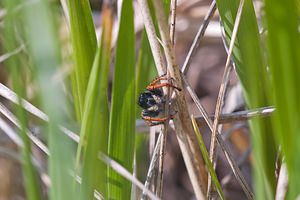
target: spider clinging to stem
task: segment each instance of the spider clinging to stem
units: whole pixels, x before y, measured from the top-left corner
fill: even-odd
[[[138,101],[138,105],[143,108],[141,115],[143,119],[149,126],[153,126],[161,124],[170,119],[177,113],[177,111],[166,117],[160,118],[158,117],[165,107],[166,100],[163,95],[162,87],[171,87],[176,89],[181,92],[181,88],[179,88],[173,85],[169,82],[165,83],[160,83],[161,80],[165,80],[169,81],[173,79],[171,78],[167,78],[165,73],[163,76],[157,77],[146,87],[146,91],[145,92],[140,94]]]

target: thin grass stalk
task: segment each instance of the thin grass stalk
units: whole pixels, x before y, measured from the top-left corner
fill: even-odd
[[[141,7],[144,20],[145,24],[146,30],[148,30],[147,32],[150,43],[158,43],[156,39],[155,32],[150,30],[155,30],[152,22],[152,27],[151,24],[151,20],[148,7],[146,1],[140,0],[139,2]],[[193,166],[198,169],[199,169],[199,165],[195,164],[196,165],[191,164],[192,162],[188,155],[192,155],[187,152],[190,152],[189,146],[190,146],[187,142],[185,135],[183,135],[179,137],[180,139],[180,144],[182,148],[182,150],[185,155],[184,157],[186,158],[187,165],[192,166]],[[194,183],[198,186],[197,187],[196,191],[198,198],[204,198],[203,194],[201,191],[200,186],[200,182],[204,183],[204,181],[197,181],[197,173],[194,173],[192,176],[193,181],[191,182]],[[158,71],[162,71],[162,69],[157,64]],[[154,53],[154,58],[156,58],[158,61],[161,56],[155,57],[156,53],[155,55]],[[179,131],[182,135],[182,126],[181,129],[180,127],[181,131]],[[156,51],[156,49],[152,48],[153,51]],[[159,54],[160,54],[160,52],[156,52]],[[154,36],[150,35],[153,34],[154,34]],[[192,126],[188,126],[186,127],[190,127]],[[201,159],[197,161],[201,161]],[[189,117],[185,118],[188,119]]]
[[[276,189],[276,191],[275,200],[282,200],[287,199],[287,193],[289,182],[288,174],[287,169],[286,163],[284,162],[283,162],[280,168],[280,170],[277,184]]]
[[[246,108],[251,109],[268,106],[273,104],[273,99],[267,96],[271,95],[270,77],[265,60],[265,56],[263,52],[263,47],[259,33],[256,16],[254,12],[253,3],[251,0],[245,0],[245,3],[235,44],[232,56],[235,64],[235,68],[243,89],[243,95],[245,100]],[[267,118],[256,118],[249,121],[249,126],[251,131],[251,135],[253,143],[254,156],[256,165],[254,167],[254,189],[257,199],[274,199],[275,189],[275,176],[274,174],[277,150],[277,146],[273,135],[274,131],[271,124],[271,120]],[[232,34],[233,25],[238,7],[238,2],[231,0],[222,1],[216,0],[224,29],[228,41]]]
[[[164,74],[167,72],[165,64],[162,56],[161,49],[159,43],[157,39],[156,32],[150,11],[149,7],[147,6],[147,2],[142,0],[143,1],[139,1],[140,6],[144,9],[146,9],[146,12],[142,12],[144,19],[149,19],[144,22],[144,23],[148,23],[148,27],[152,27],[149,29],[145,29],[145,32],[143,32],[142,45],[144,51],[145,48],[145,53],[148,54],[148,58],[144,59],[143,58],[140,54],[138,66],[137,87],[139,87],[139,83],[141,83],[142,78],[141,74],[145,67],[148,67],[148,70],[146,71],[151,70],[152,62],[152,57],[150,60],[150,54],[152,53],[154,59],[155,64],[160,66],[158,73],[160,76]],[[162,171],[164,155],[165,154],[161,153],[162,157],[160,159],[159,166],[160,166],[157,185],[159,189],[156,191],[160,191],[162,178],[162,174],[161,176]],[[163,128],[160,132],[160,134],[164,134],[164,138],[166,138],[167,126],[167,122],[165,122]],[[162,145],[161,150],[163,152],[165,141],[160,144]],[[147,65],[141,66],[141,62],[143,62],[144,61],[148,61],[144,64],[148,64]],[[168,93],[168,92],[167,88],[163,88],[164,93]],[[146,34],[147,31],[148,38],[151,34],[150,38],[146,39]],[[150,44],[151,49],[147,47]],[[154,10],[151,10],[153,14],[154,14]],[[148,40],[153,42],[148,43]],[[144,82],[147,79],[143,78]],[[167,102],[168,100],[170,98],[167,98]],[[168,105],[168,102],[165,104]],[[168,108],[165,111],[167,112]],[[153,50],[154,48],[155,50],[154,52]],[[147,83],[145,83],[145,87]],[[152,48],[152,52],[151,51]]]
[[[231,113],[220,114],[219,119],[219,124],[232,123],[236,122],[249,120],[253,118],[261,118],[268,117],[273,115],[275,111],[275,108],[272,106],[267,106],[269,107],[265,107],[258,109],[248,110]],[[197,116],[199,117],[195,117],[195,118],[197,122],[198,126],[207,126],[207,124],[204,117],[202,116]],[[209,115],[208,118],[212,120],[215,118],[215,115]]]
[[[214,167],[216,167],[216,132],[219,127],[219,133],[220,133],[222,129],[222,125],[219,124],[219,118],[221,114],[225,95],[229,81],[230,74],[232,70],[232,66],[231,65],[227,67],[226,66],[223,76],[222,81],[219,92],[216,109],[214,117],[214,122],[211,140],[210,156],[211,162],[212,162]],[[211,178],[209,175],[208,180],[208,189],[207,196],[208,194],[208,199],[211,199],[212,197],[212,191],[213,193],[211,182]],[[213,138],[214,136],[214,140]]]
[[[261,118],[268,117],[273,115],[275,111],[275,106],[267,106],[269,107],[264,107],[257,109],[247,110],[230,113],[220,114],[219,119],[219,124],[231,123],[236,122],[249,120],[253,118]],[[43,112],[34,106],[24,99],[22,99],[23,103],[23,108],[30,113],[44,121],[48,121],[48,116]],[[15,100],[16,94],[4,85],[0,83],[0,95],[10,101],[17,104],[19,103]],[[64,127],[60,126],[61,130],[67,135],[74,141],[79,143],[79,139],[78,135]],[[137,127],[137,133],[146,132],[143,130],[148,130],[149,127],[144,123],[139,123],[143,120],[136,119]],[[196,121],[199,126],[208,126],[206,120],[203,116],[195,116]],[[15,124],[15,122],[8,117],[7,111],[8,109],[0,105],[0,112],[5,116],[12,122]],[[215,118],[214,115],[207,115],[210,120],[212,120]],[[170,124],[173,126],[173,123]]]
[[[167,132],[168,122],[165,122],[160,132],[163,136],[162,142],[161,143],[159,165],[157,181],[156,186],[156,194],[160,195],[162,191],[162,183],[163,171],[164,153],[165,149]],[[155,62],[163,67],[161,71],[158,71],[158,74],[161,75],[165,74],[166,70],[164,60],[162,59],[162,55],[159,59],[155,59],[158,57],[154,55],[154,60]],[[155,38],[155,43],[149,43],[152,44],[152,48],[155,48],[157,51],[151,54],[161,55],[160,48],[158,41]],[[169,92],[168,88],[163,88],[164,93],[167,94],[167,100],[166,104],[167,106],[169,104]],[[163,5],[167,12],[169,9],[169,1],[168,1]],[[148,10],[147,14],[142,12],[142,14],[146,14],[149,19],[151,19],[151,15],[149,9],[150,8],[147,8]],[[167,116],[169,115],[169,111],[168,107],[166,106],[165,113],[166,117]],[[151,30],[150,30],[153,34],[154,37],[156,37],[155,29],[152,25],[153,29]],[[153,25],[152,19],[151,21],[146,22]],[[154,16],[154,13],[153,8],[151,11]],[[149,55],[151,50],[149,47]],[[140,79],[139,75],[138,77],[138,81]],[[145,45],[149,45],[150,44],[143,44]],[[148,31],[149,32],[150,31],[146,29],[146,31]],[[169,77],[169,73],[167,76]],[[141,67],[137,68],[140,69]],[[151,62],[147,63],[150,64],[150,63]],[[141,70],[137,71],[140,72],[140,71]]]
[[[49,116],[47,115],[42,111],[24,99],[22,97],[22,105],[25,110],[44,121],[49,122]],[[2,84],[0,82],[0,95],[10,101],[16,104],[19,104],[17,98],[17,94]],[[59,125],[60,130],[74,141],[78,143],[79,143],[79,136],[75,133],[70,130],[69,130],[61,125]],[[3,113],[1,108],[0,111],[6,116],[5,111]],[[6,109],[5,109],[4,110],[8,110]]]
[[[187,111],[187,107],[184,95],[182,92],[176,90],[175,93],[176,93],[177,105],[174,109],[178,109],[178,113],[174,117],[175,127],[179,143],[187,168],[195,193],[197,198],[200,199],[204,198],[203,193],[203,187],[204,181],[200,169],[203,165],[203,161],[199,152],[199,148],[197,144],[196,137],[193,133],[191,120]],[[162,8],[163,8],[160,1],[154,0],[153,2],[156,13],[158,23],[160,32],[162,39],[165,54],[168,65],[168,69],[170,72],[170,74],[174,79],[178,87],[182,88],[182,80],[180,72],[176,62],[175,54],[170,38],[169,31],[165,15]]]
[[[161,146],[161,142],[162,134],[159,134],[153,153],[148,170],[146,177],[145,185],[144,183],[145,188],[149,188],[151,183],[152,177],[154,173],[156,163],[159,157],[159,150]],[[145,200],[146,199],[146,195],[144,191],[143,192],[141,200]]]
[[[244,151],[241,156],[238,158],[237,163],[240,168],[244,163],[245,165],[245,161],[247,161],[247,159],[249,156],[251,152],[251,147],[248,147],[246,151],[245,149],[245,153]],[[230,184],[231,179],[233,175],[233,173],[232,172],[228,173],[226,176],[225,175],[221,181],[221,185],[224,187],[226,187],[227,184]]]
[[[17,127],[21,130],[22,128],[21,124],[17,117],[12,113],[1,103],[0,104],[0,112],[10,121]],[[50,155],[50,152],[47,146],[40,140],[35,136],[27,129],[26,128],[26,133],[33,143],[39,148],[47,155]],[[21,104],[23,108],[24,110],[24,106]],[[17,144],[20,146],[18,143]],[[20,105],[19,103],[18,105]]]
[[[200,44],[201,38],[203,37],[207,27],[216,10],[217,6],[216,5],[216,0],[213,0],[210,6],[209,10],[204,19],[199,29],[191,46],[189,51],[182,68],[181,70],[183,74],[186,74],[189,68],[191,61],[197,50]]]
[[[157,39],[157,37],[153,21],[152,20],[151,14],[149,9],[148,4],[146,0],[138,0],[138,2],[140,6],[143,19],[145,25],[145,29],[148,37],[149,42],[152,52],[155,64],[157,68],[158,74],[160,76],[167,73],[166,67],[163,58],[159,43]]]
[[[246,195],[248,199],[253,199],[253,194],[251,190],[237,165],[232,156],[228,148],[219,132],[217,130],[216,134],[217,140],[234,174],[240,184]],[[213,131],[213,122],[208,116],[208,114],[202,105],[194,90],[191,87],[191,86],[188,81],[184,75],[182,75],[184,82],[189,93],[196,104],[196,105],[203,116],[211,131]]]
[[[6,133],[7,136],[17,145],[22,148],[24,148],[24,144],[22,139],[19,135],[19,134],[14,131],[8,124],[6,121],[1,118],[0,119],[0,125],[1,125],[0,127],[3,132]]]
[[[224,196],[222,190],[213,166],[211,162],[210,161],[208,153],[205,146],[200,132],[198,128],[194,117],[192,115],[192,121],[194,130],[197,137],[200,149],[206,164],[207,168],[212,179],[212,181],[216,189],[219,196],[222,200],[226,198]]]
[[[21,149],[25,147],[23,141],[19,135],[6,121],[1,118],[0,119],[0,129]],[[25,164],[24,163],[24,159],[23,161],[22,156],[17,152],[8,148],[2,147],[0,145],[0,156],[4,156],[17,162],[21,165]],[[49,186],[48,182],[43,179],[43,177],[47,177],[49,179],[48,175],[45,172],[45,170],[39,162],[34,158],[32,154],[31,153],[30,157],[32,164],[35,168],[35,170],[39,172],[40,174],[41,179],[46,186],[49,187]],[[29,186],[25,186],[27,196],[31,196],[30,197],[42,199],[42,197],[40,191],[38,191],[37,195],[41,195],[36,197],[32,196],[32,191],[28,190]],[[29,178],[25,172],[23,173],[25,174],[24,178]],[[25,180],[26,183],[30,183],[30,180]],[[38,185],[35,189],[40,189]],[[22,126],[18,129],[21,131]]]
[[[167,120],[163,125],[163,129],[161,131],[162,136],[162,140],[160,144],[159,159],[158,172],[156,188],[156,195],[161,198],[162,197],[163,179],[163,172],[164,164],[165,152],[167,136],[167,132],[169,123]],[[170,90],[168,87],[167,90],[166,101],[165,116],[169,116],[169,108]],[[169,78],[169,75],[168,76]]]
[[[67,21],[69,28],[70,26],[70,21],[69,10],[68,9],[67,0],[60,0],[63,11]]]
[[[104,154],[101,151],[99,154],[99,159],[106,163],[107,165],[125,178],[133,183],[137,186],[142,190],[144,190],[146,195],[148,195],[151,199],[156,200],[160,200],[160,198],[156,197],[149,189],[145,188],[143,184],[137,179],[133,176],[131,172],[130,172],[125,168],[117,162]]]
[[[170,121],[166,121],[164,124],[162,132],[162,140],[160,150],[160,156],[158,172],[157,184],[157,188],[156,195],[161,198],[162,197],[163,181],[163,173],[165,153],[166,143],[167,137],[167,133],[169,122]],[[176,18],[176,14],[177,0],[172,0],[171,5],[171,14],[170,19],[171,17],[170,32],[170,36],[173,47],[175,42],[175,40],[174,42],[175,36],[175,30]],[[165,116],[169,116],[170,115],[170,111],[169,107],[171,91],[169,87],[167,87],[166,104],[167,105],[165,108]],[[167,78],[170,79],[170,74],[168,71]]]
[[[236,17],[235,21],[232,35],[229,48],[229,52],[226,61],[224,72],[222,79],[221,85],[219,91],[217,103],[215,113],[215,117],[214,121],[210,147],[210,159],[214,166],[215,161],[215,157],[216,151],[215,152],[216,140],[216,132],[218,127],[219,115],[220,115],[223,101],[226,88],[225,87],[229,81],[229,77],[232,67],[230,64],[231,58],[236,37],[239,25],[240,20],[242,13],[244,4],[244,0],[241,0],[239,6]],[[208,199],[212,199],[211,178],[209,175],[208,178],[208,191],[207,193]]]
[[[172,0],[171,3],[171,15],[170,19],[171,17],[170,26],[170,37],[173,47],[175,43],[175,36],[176,20],[176,14],[177,4],[177,0]]]

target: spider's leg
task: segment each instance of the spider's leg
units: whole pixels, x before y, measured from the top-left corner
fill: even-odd
[[[158,122],[154,123],[148,120],[146,120],[144,121],[148,124],[147,125],[151,127],[152,126],[154,126],[162,124],[164,122]]]
[[[142,115],[142,118],[146,121],[153,121],[160,122],[164,122],[172,118],[177,112],[176,110],[175,112],[167,117],[164,118],[150,117]]]
[[[154,86],[156,84],[160,81],[163,80],[169,80],[166,76],[165,78],[166,74],[163,75],[158,77],[156,77],[147,87],[149,90],[150,89],[152,88],[149,88],[148,87]]]
[[[162,124],[166,121],[170,119],[172,119],[172,118],[177,112],[176,110],[175,112],[167,117],[163,118],[152,117],[144,116],[145,115],[141,114],[143,120],[150,126],[154,126]]]
[[[150,85],[150,83],[147,87],[147,89],[151,89],[152,90],[163,87],[167,86],[170,87],[177,89],[179,91],[181,91],[181,88],[179,88],[169,83],[160,83],[162,84],[154,85]]]

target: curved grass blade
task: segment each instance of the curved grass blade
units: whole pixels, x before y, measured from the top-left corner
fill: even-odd
[[[135,142],[135,62],[135,42],[133,18],[133,13],[132,0],[123,1],[121,12],[119,33],[117,42],[115,64],[114,79],[113,84],[110,122],[109,143],[109,156],[118,162],[130,172],[132,173],[133,169],[133,161]],[[108,183],[108,199],[130,199],[131,189],[131,183],[123,177],[111,169],[108,169],[109,182]]]
[[[91,69],[92,67],[96,51],[97,45],[96,35],[92,17],[91,11],[88,0],[68,0],[70,19],[71,35],[74,57],[74,62],[75,66],[74,70],[73,79],[72,83],[74,100],[77,113],[79,110],[79,119],[81,119],[83,114],[84,101]]]
[[[300,127],[299,123],[300,119],[300,110],[299,106],[300,98],[299,84],[300,68],[300,59],[299,55],[300,49],[299,26],[299,13],[297,13],[299,7],[299,1],[295,0],[286,1],[272,0],[265,0],[265,17],[268,31],[267,35],[268,58],[272,79],[274,95],[269,97],[275,99],[276,112],[272,122],[278,141],[282,146],[282,153],[287,166],[289,182],[288,187],[288,193],[285,199],[296,199],[299,194],[300,183],[299,182],[300,173],[299,169],[300,165],[300,160],[299,155],[300,151],[300,147],[299,143],[300,139]]]
[[[94,189],[97,189],[106,200],[107,196],[107,166],[98,159],[98,153],[101,152],[107,153],[109,126],[109,119],[108,98],[107,94],[109,78],[109,71],[111,51],[112,26],[113,24],[113,8],[104,7],[102,12],[103,32],[101,40],[101,45],[97,52],[95,59],[88,86],[86,96],[83,119],[81,133],[81,137],[77,153],[77,168],[80,158],[81,150],[84,140],[86,148],[84,153],[82,171],[81,199],[92,199],[94,193]]]
[[[212,181],[219,196],[222,200],[225,199],[225,198],[222,191],[220,184],[218,180],[215,172],[209,157],[208,153],[206,149],[201,135],[194,117],[192,115],[192,121],[193,127],[197,137],[199,145],[201,151],[205,162],[208,170],[212,179]]]

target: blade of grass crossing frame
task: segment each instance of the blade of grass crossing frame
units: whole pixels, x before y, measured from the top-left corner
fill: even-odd
[[[289,182],[288,187],[288,194],[286,199],[296,199],[299,194],[300,182],[299,184],[300,170],[300,157],[299,159],[300,148],[299,144],[300,138],[300,110],[299,106],[300,98],[299,82],[300,70],[300,59],[299,55],[300,49],[299,26],[299,16],[296,12],[300,1],[294,0],[287,1],[271,0],[265,0],[265,9],[268,34],[267,33],[268,55],[268,59],[272,76],[272,80],[274,92],[276,111],[273,121],[274,129],[279,143],[282,144],[282,150],[283,156],[287,165]]]
[[[60,63],[59,58],[59,52],[55,22],[54,13],[50,6],[48,1],[41,1],[26,7],[25,12],[24,19],[27,30],[27,39],[30,52],[37,76],[37,82],[40,87],[40,97],[43,109],[49,115],[48,134],[48,144],[51,156],[49,158],[49,172],[51,180],[50,199],[55,200],[76,199],[77,195],[76,190],[72,191],[72,179],[70,175],[70,172],[72,168],[72,154],[74,147],[70,139],[60,131],[58,124],[64,124],[66,120],[66,116],[63,111],[65,107],[65,98],[61,89],[62,85],[60,78],[53,78]]]
[[[102,11],[103,32],[100,47],[97,51],[88,86],[86,96],[83,119],[81,133],[81,138],[77,154],[77,167],[78,165],[83,141],[85,141],[85,149],[82,166],[81,199],[92,199],[94,194],[94,189],[97,189],[104,198],[107,199],[107,166],[99,160],[98,156],[99,152],[107,153],[109,126],[109,115],[107,91],[108,89],[111,48],[112,27],[113,21],[113,8],[104,7]]]
[[[251,0],[245,0],[239,28],[233,51],[233,57],[236,67],[237,74],[242,86],[247,109],[252,109],[272,105],[272,101],[267,97],[270,95],[270,82],[264,57],[256,19],[252,2]],[[274,174],[276,155],[276,147],[273,134],[270,118],[257,118],[249,121],[255,158],[254,176],[255,184],[254,183],[256,198],[261,199],[274,199],[275,185],[275,178]],[[230,39],[239,3],[238,1],[232,0],[220,1],[222,0],[217,0],[217,5],[224,27],[227,39]]]
[[[129,171],[133,172],[133,161],[135,142],[135,84],[135,39],[134,34],[133,13],[132,0],[123,1],[121,12],[119,33],[117,42],[115,63],[111,110],[110,122],[109,145],[109,156],[118,162]],[[121,176],[109,168],[108,171],[109,180],[108,185],[108,199],[130,199],[131,191],[131,183]]]
[[[196,122],[193,116],[192,117],[192,121],[194,129],[195,132],[198,140],[199,146],[203,156],[205,162],[208,170],[210,174],[211,178],[212,176],[212,181],[220,198],[223,199],[225,199],[220,185],[213,167],[211,162],[207,151],[205,146],[201,135]]]
[[[21,125],[21,130],[19,134],[22,136],[23,146],[19,147],[21,152],[22,160],[22,168],[27,199],[37,200],[42,199],[37,177],[37,173],[31,161],[31,146],[30,141],[26,133],[25,129],[28,127],[26,114],[24,110],[21,106],[16,105],[14,110],[16,111],[19,120]],[[7,15],[5,20],[4,33],[4,46],[6,51],[10,52],[14,49],[19,45],[16,39],[16,29],[21,30],[15,27],[21,22],[20,13],[13,12],[13,9],[18,5],[16,1],[6,0],[2,2],[7,11]],[[22,70],[22,62],[19,61],[17,56],[13,56],[6,61],[12,80],[14,90],[19,96],[19,105],[22,105],[21,97],[25,97],[26,85],[23,80],[24,70]]]
[[[70,17],[71,37],[74,56],[74,63],[75,67],[73,76],[75,76],[76,84],[72,84],[72,88],[73,86],[77,92],[73,95],[75,104],[76,110],[79,110],[80,116],[80,120],[83,114],[84,100],[90,73],[94,59],[95,54],[97,46],[96,34],[92,18],[92,14],[90,8],[88,0],[68,0],[69,11]]]

